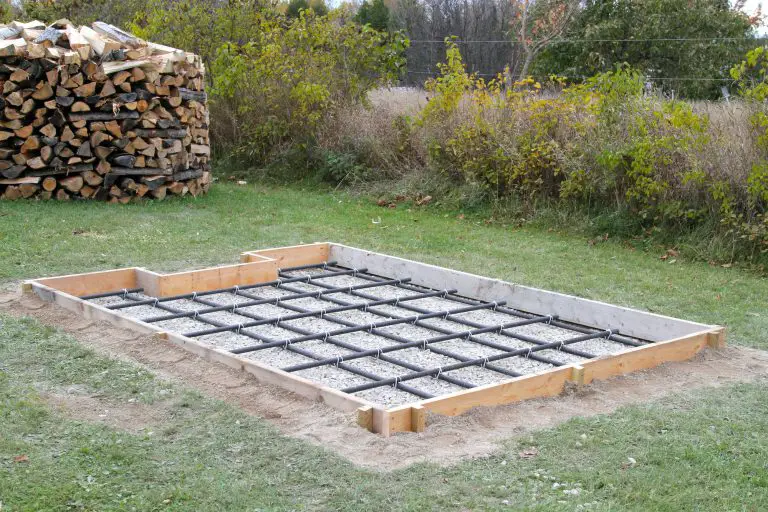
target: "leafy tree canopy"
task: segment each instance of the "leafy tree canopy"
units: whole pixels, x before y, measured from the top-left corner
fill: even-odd
[[[641,71],[656,85],[667,91],[674,91],[679,96],[694,99],[718,98],[721,86],[726,85],[730,67],[737,62],[747,49],[754,46],[754,41],[744,41],[754,36],[753,19],[731,6],[728,0],[586,0],[576,18],[561,38],[568,41],[554,44],[541,53],[534,63],[533,74],[556,74],[568,77],[586,77],[611,70],[624,62]]]
[[[390,11],[383,0],[373,0],[370,2],[366,0],[361,4],[355,19],[357,22],[363,25],[369,25],[373,28],[380,31],[388,31],[390,23]]]

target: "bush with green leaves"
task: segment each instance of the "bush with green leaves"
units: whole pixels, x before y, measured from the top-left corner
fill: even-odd
[[[213,85],[211,89],[213,107],[229,114],[229,130],[224,126],[215,126],[220,147],[235,152],[251,161],[269,160],[270,154],[288,145],[304,145],[310,142],[324,119],[335,107],[349,103],[364,101],[367,92],[372,88],[395,78],[403,64],[402,55],[406,40],[351,23],[342,23],[333,15],[321,17],[304,10],[298,18],[288,20],[263,17],[247,42],[240,44],[232,42],[221,45],[211,66]]]
[[[392,149],[373,151],[369,144],[356,154],[365,154],[367,166],[381,171],[370,176],[383,176],[395,161],[399,168],[422,168],[451,182],[455,190],[469,188],[483,191],[486,199],[509,198],[529,213],[543,204],[582,208],[600,215],[622,216],[621,234],[633,236],[657,232],[669,244],[680,234],[706,233],[719,258],[768,261],[768,84],[768,52],[762,49],[750,53],[745,63],[734,70],[734,78],[742,82],[743,101],[733,101],[734,105],[677,101],[647,90],[643,75],[625,65],[572,86],[555,77],[543,85],[530,80],[508,84],[503,75],[487,81],[467,71],[458,48],[449,41],[440,75],[428,83],[427,102],[410,117],[406,127],[392,122],[392,114],[384,120],[389,126],[340,123],[334,125],[367,131],[353,137],[338,132],[336,140],[366,141],[388,129],[391,134],[379,140],[398,140],[398,156],[391,156]],[[354,144],[334,149],[356,152]],[[376,162],[375,155],[387,155]]]

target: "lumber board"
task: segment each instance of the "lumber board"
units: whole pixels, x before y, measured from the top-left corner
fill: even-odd
[[[277,263],[273,260],[264,260],[250,263],[244,263],[183,272],[162,275],[158,279],[157,297],[164,297],[195,292],[200,292],[236,286],[243,286],[275,280],[278,276]]]
[[[373,413],[374,409],[373,406],[363,406],[357,409],[357,425],[371,432],[374,432]]]
[[[136,287],[136,276],[134,268],[119,269],[67,275],[36,280],[35,282],[58,290],[74,296],[82,296],[92,294],[102,293],[124,289],[128,289]]]
[[[265,257],[276,260],[279,268],[284,268],[294,266],[321,263],[328,261],[329,255],[329,243],[315,243],[313,244],[300,245],[281,248],[274,248],[248,252],[244,253],[241,257],[241,261],[252,261],[253,256]]]
[[[704,324],[682,320],[629,308],[511,283],[396,257],[381,254],[332,243],[329,258],[351,268],[368,268],[371,273],[382,275],[393,275],[412,278],[414,284],[440,289],[449,288],[457,289],[460,295],[488,301],[506,300],[508,307],[536,314],[557,315],[560,320],[591,327],[616,329],[624,335],[652,341],[661,341],[702,331],[713,327]]]
[[[528,399],[556,396],[562,392],[566,382],[570,381],[572,374],[571,365],[554,368],[540,373],[518,377],[495,384],[491,384],[465,390],[449,395],[440,396],[418,402],[428,411],[444,415],[454,416],[476,407],[502,405],[517,402]]]
[[[583,383],[588,384],[596,380],[600,380],[650,368],[669,362],[683,361],[691,358],[710,345],[712,335],[719,336],[719,330],[709,330],[665,341],[658,342],[640,347],[636,347],[608,357],[586,361],[579,363],[583,368]]]

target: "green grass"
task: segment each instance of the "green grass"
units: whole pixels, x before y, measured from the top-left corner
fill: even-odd
[[[380,208],[369,199],[291,188],[240,187],[218,184],[206,198],[117,206],[93,202],[75,203],[0,202],[0,279],[16,279],[137,265],[157,270],[174,270],[211,264],[235,262],[241,251],[269,247],[328,240],[349,244],[515,282],[698,321],[728,325],[732,342],[768,348],[768,279],[750,272],[689,261],[660,261],[659,254],[627,249],[626,245],[612,240],[591,245],[586,239],[534,227],[516,228],[487,223],[476,217],[459,218],[459,212],[430,208]]]
[[[768,402],[764,399],[768,385],[740,385],[667,400],[663,403],[624,408],[609,416],[575,420],[516,442],[508,442],[495,456],[446,468],[424,463],[386,474],[360,469],[324,450],[280,435],[273,427],[226,404],[156,379],[153,375],[133,365],[99,357],[68,336],[30,320],[0,317],[4,325],[0,333],[0,425],[0,501],[7,510],[462,510],[519,508],[570,510],[581,504],[589,510],[758,510],[768,508]],[[160,425],[136,434],[61,416],[41,400],[41,394],[65,390],[71,385],[108,403],[135,400],[150,404],[162,399],[169,413]],[[540,455],[527,461],[518,457],[519,450],[536,445]],[[19,455],[27,455],[28,462],[13,462]],[[628,456],[636,460],[636,466],[627,467]],[[575,489],[579,495],[567,495],[563,491]]]
[[[82,347],[73,338],[31,320],[0,316],[0,499],[2,510],[469,510],[519,508],[541,510],[758,510],[768,509],[768,386],[765,382],[703,390],[589,419],[576,419],[524,439],[507,442],[494,456],[445,468],[423,463],[385,475],[361,469],[320,448],[280,435],[274,427],[231,406],[158,379],[138,366],[103,358]],[[382,209],[363,199],[294,189],[217,186],[208,198],[121,207],[100,204],[0,203],[0,281],[137,264],[162,271],[232,261],[241,250],[322,240],[338,241],[522,283],[708,322],[728,323],[735,343],[766,348],[768,281],[748,272],[681,261],[671,264],[610,241],[592,246],[582,239],[532,228],[516,229],[457,218],[457,213],[434,209]],[[48,406],[42,396],[74,385],[110,404],[134,399],[149,405],[163,403],[167,413],[152,432],[132,433],[65,416]],[[540,455],[528,461],[518,457],[519,450],[536,445]],[[579,489],[579,495],[564,494],[563,490]],[[29,462],[13,462],[24,453]],[[628,456],[638,462],[628,468]]]

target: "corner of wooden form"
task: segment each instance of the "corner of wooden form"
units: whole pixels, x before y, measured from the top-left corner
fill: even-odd
[[[717,349],[721,349],[726,347],[726,327],[719,327],[707,333],[707,344],[710,348]]]
[[[371,432],[374,432],[373,415],[373,406],[363,406],[357,409],[357,424],[361,427]]]
[[[570,379],[573,382],[577,385],[581,386],[585,384],[585,370],[583,366],[573,364]]]
[[[21,284],[21,292],[24,294],[29,294],[33,292],[33,288],[32,283],[31,281],[26,281]]]
[[[411,407],[411,431],[419,433],[424,431],[426,427],[426,410],[423,406],[419,405],[415,405]]]

